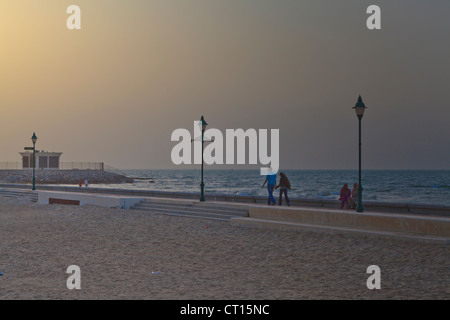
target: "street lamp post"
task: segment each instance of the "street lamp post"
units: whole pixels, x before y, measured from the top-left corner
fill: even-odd
[[[361,182],[361,121],[364,114],[365,109],[367,108],[363,102],[361,96],[359,96],[357,102],[353,108],[355,111],[359,121],[359,173],[358,194],[358,202],[356,211],[358,212],[362,212],[364,211],[362,203],[362,192],[363,190]]]
[[[200,201],[203,202],[205,201],[204,188],[204,181],[203,177],[204,177],[203,171],[204,163],[204,153],[203,149],[204,143],[204,133],[206,129],[207,124],[202,115],[200,120],[202,128],[202,134],[201,138],[202,146],[202,155],[201,174],[201,192]]]
[[[33,173],[32,186],[32,190],[36,190],[35,185],[35,173],[36,161],[35,150],[36,152],[35,146],[37,139],[37,137],[34,132],[33,135],[31,138],[31,139],[33,143]]]

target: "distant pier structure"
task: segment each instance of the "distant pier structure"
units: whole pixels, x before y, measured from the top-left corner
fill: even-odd
[[[36,150],[36,164],[35,168],[45,170],[60,170],[60,158],[63,152],[52,152],[42,151]],[[33,152],[26,151],[28,152],[19,152],[22,157],[22,169],[33,169]]]
[[[126,174],[110,166],[106,165],[102,162],[65,162],[60,160],[63,152],[51,152],[40,150],[36,150],[35,156],[35,167],[33,162],[33,151],[18,152],[21,156],[22,161],[10,162],[0,162],[0,186],[3,184],[30,184],[32,180],[32,171],[34,166],[35,168],[35,181],[38,185],[51,184],[72,184],[78,186],[80,181],[88,180],[90,184],[106,184],[129,183],[134,182],[133,178],[126,177]]]

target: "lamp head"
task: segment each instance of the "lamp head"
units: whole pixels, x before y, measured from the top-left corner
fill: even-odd
[[[35,143],[36,143],[37,139],[37,137],[34,132],[33,135],[31,138],[32,142]]]
[[[202,127],[202,131],[205,131],[206,130],[206,126],[208,125],[204,119],[203,115],[202,117],[201,115],[201,120],[200,120]]]
[[[364,114],[365,109],[367,108],[363,102],[361,97],[359,94],[358,100],[353,109],[355,109],[356,115],[359,117],[357,118],[362,118]]]

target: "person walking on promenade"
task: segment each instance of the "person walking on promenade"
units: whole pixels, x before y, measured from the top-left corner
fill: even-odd
[[[357,207],[358,199],[358,183],[354,183],[353,190],[352,188],[351,195],[351,199],[350,197],[351,205],[352,209],[355,209]]]
[[[88,179],[87,179],[84,181],[85,187],[88,187],[89,181],[88,183]]]
[[[290,206],[290,201],[288,195],[288,188],[290,191],[291,187],[290,182],[286,175],[282,172],[280,172],[280,181],[279,185],[274,188],[276,189],[280,188],[279,203],[280,207],[282,204],[282,197],[283,193],[284,193],[287,205]]]
[[[341,210],[344,206],[345,205],[347,209],[349,208],[349,204],[351,196],[351,192],[349,188],[348,189],[348,184],[344,184],[340,192],[340,196],[339,200],[341,200],[341,208],[340,206]]]
[[[83,183],[82,179],[80,179],[79,182],[79,187],[82,187]]]
[[[268,201],[268,205],[274,205],[277,203],[276,202],[273,196],[273,191],[275,187],[276,183],[276,174],[272,172],[272,170],[273,169],[269,168],[269,171],[264,182],[262,186],[263,189],[265,185],[267,182],[268,194],[269,194]]]

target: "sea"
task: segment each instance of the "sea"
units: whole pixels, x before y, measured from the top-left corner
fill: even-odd
[[[363,201],[450,206],[450,170],[362,170]],[[346,183],[352,190],[354,182],[358,182],[358,170],[283,170],[291,182],[290,198],[325,199],[338,199],[341,187]],[[101,188],[132,189],[143,190],[200,193],[201,172],[199,169],[185,170],[178,170],[121,170],[121,173],[128,177],[135,178],[134,183],[114,184],[104,184],[90,185]],[[265,179],[258,170],[228,170],[204,169],[205,194],[253,195],[260,196],[267,196],[267,189],[261,187]]]

